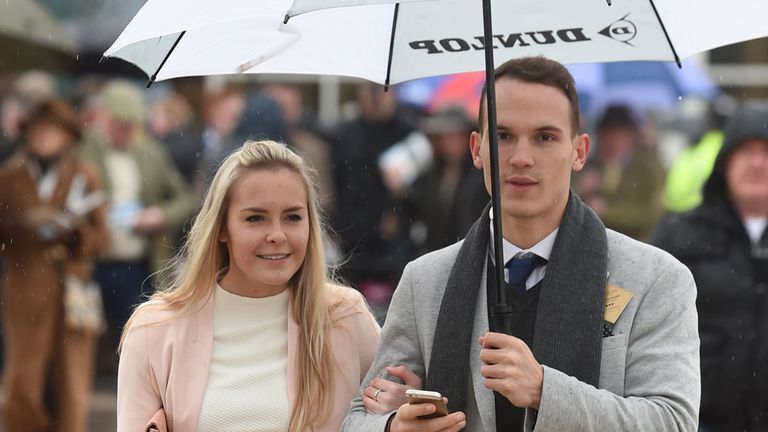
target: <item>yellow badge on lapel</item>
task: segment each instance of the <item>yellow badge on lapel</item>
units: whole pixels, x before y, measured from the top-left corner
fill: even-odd
[[[615,324],[619,317],[626,307],[633,296],[634,293],[618,286],[613,284],[608,284],[606,288],[605,308],[604,319],[612,324]]]

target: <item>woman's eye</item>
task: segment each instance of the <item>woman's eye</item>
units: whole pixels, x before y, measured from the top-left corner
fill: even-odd
[[[287,220],[291,222],[298,222],[302,220],[302,218],[300,215],[296,214],[291,214],[286,217]]]
[[[246,218],[246,222],[258,222],[264,220],[264,217],[260,215],[251,215]]]

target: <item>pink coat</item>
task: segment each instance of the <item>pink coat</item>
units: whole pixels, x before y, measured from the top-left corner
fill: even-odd
[[[160,407],[164,409],[168,430],[172,432],[193,432],[197,430],[199,414],[206,389],[213,342],[214,301],[212,296],[198,311],[180,317],[166,306],[153,306],[142,309],[128,333],[121,352],[118,379],[117,432],[143,432],[150,420]],[[364,298],[355,290],[334,286],[329,289],[329,306],[332,322],[331,343],[337,366],[333,374],[334,392],[331,415],[325,424],[315,428],[314,432],[337,432],[375,356],[380,329],[367,307]],[[291,406],[295,403],[296,395],[298,325],[289,312],[288,317],[288,356],[287,377],[288,399]]]

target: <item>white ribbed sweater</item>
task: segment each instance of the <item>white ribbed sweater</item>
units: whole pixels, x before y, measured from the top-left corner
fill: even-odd
[[[214,332],[212,355],[208,381],[199,418],[198,432],[224,431],[231,432],[284,432],[288,430],[290,411],[287,396],[286,372],[287,368],[287,324],[288,290],[272,297],[256,298],[243,297],[228,292],[217,285],[215,293]]]

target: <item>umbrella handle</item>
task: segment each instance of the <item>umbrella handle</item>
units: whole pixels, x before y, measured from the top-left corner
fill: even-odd
[[[504,304],[496,304],[491,308],[490,319],[491,330],[498,333],[507,334],[511,334],[511,324],[513,315],[511,306]]]

